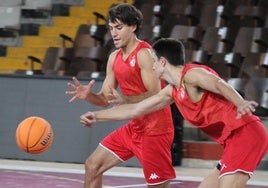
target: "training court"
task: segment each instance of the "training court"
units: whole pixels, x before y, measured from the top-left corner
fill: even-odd
[[[83,188],[84,169],[83,164],[77,164],[55,163],[32,161],[1,160],[0,160],[0,188],[48,188],[46,187],[55,188]],[[115,167],[105,173],[103,183],[105,188],[147,188],[146,184],[144,180],[142,171],[140,168],[122,167]],[[175,167],[177,175],[177,178],[171,182],[171,188],[195,188],[205,176],[209,173],[211,169],[205,168],[193,168]],[[268,188],[268,171],[256,171],[252,179],[248,183],[247,188]]]

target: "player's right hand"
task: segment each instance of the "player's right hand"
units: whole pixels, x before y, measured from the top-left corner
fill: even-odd
[[[94,112],[89,112],[91,111],[87,112],[84,114],[80,116],[80,124],[81,122],[84,126],[88,127],[91,127],[96,121],[95,115]]]
[[[237,119],[241,118],[244,114],[248,114],[251,115],[255,112],[256,108],[258,105],[258,103],[254,101],[250,101],[244,100],[243,103],[239,104],[237,107],[237,117],[236,117]]]
[[[74,77],[72,78],[74,83],[68,82],[67,85],[73,90],[71,91],[66,91],[65,94],[74,96],[68,101],[71,102],[72,102],[77,99],[81,99],[85,100],[87,97],[91,92],[91,90],[95,82],[96,81],[92,80],[87,84],[89,85],[81,85],[81,84],[76,77]]]

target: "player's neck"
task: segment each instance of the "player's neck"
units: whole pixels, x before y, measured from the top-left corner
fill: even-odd
[[[134,37],[132,38],[128,41],[128,42],[126,46],[121,48],[124,56],[128,56],[137,46],[139,44],[140,40],[135,37]]]
[[[181,78],[181,74],[183,67],[184,66],[179,66],[173,67],[175,66],[169,66],[165,74],[165,80],[170,84],[174,86],[179,86],[179,85]]]

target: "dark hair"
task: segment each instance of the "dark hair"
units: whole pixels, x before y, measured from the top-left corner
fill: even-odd
[[[180,41],[173,38],[162,38],[158,40],[151,46],[154,48],[157,57],[160,58],[161,56],[167,59],[171,65],[177,66],[178,65],[184,65],[185,61],[185,54],[184,45]]]
[[[141,12],[134,6],[130,4],[123,3],[123,4],[116,5],[111,8],[110,9],[108,13],[108,21],[114,23],[118,20],[129,26],[131,26],[136,25],[137,27],[135,31],[136,36],[137,35],[140,33],[141,25],[143,20],[143,16]]]

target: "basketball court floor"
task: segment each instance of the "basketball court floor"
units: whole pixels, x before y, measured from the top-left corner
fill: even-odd
[[[82,188],[83,186],[84,169],[83,164],[76,164],[56,163],[31,161],[7,160],[3,159],[0,162],[0,188],[76,188]],[[142,169],[130,167],[115,167],[105,173],[103,183],[105,188],[145,188],[147,187],[143,177]],[[196,188],[202,179],[210,172],[211,168],[196,168],[175,167],[177,176],[178,177],[171,182],[171,188]],[[268,171],[256,171],[252,179],[248,183],[247,188],[268,188]]]

